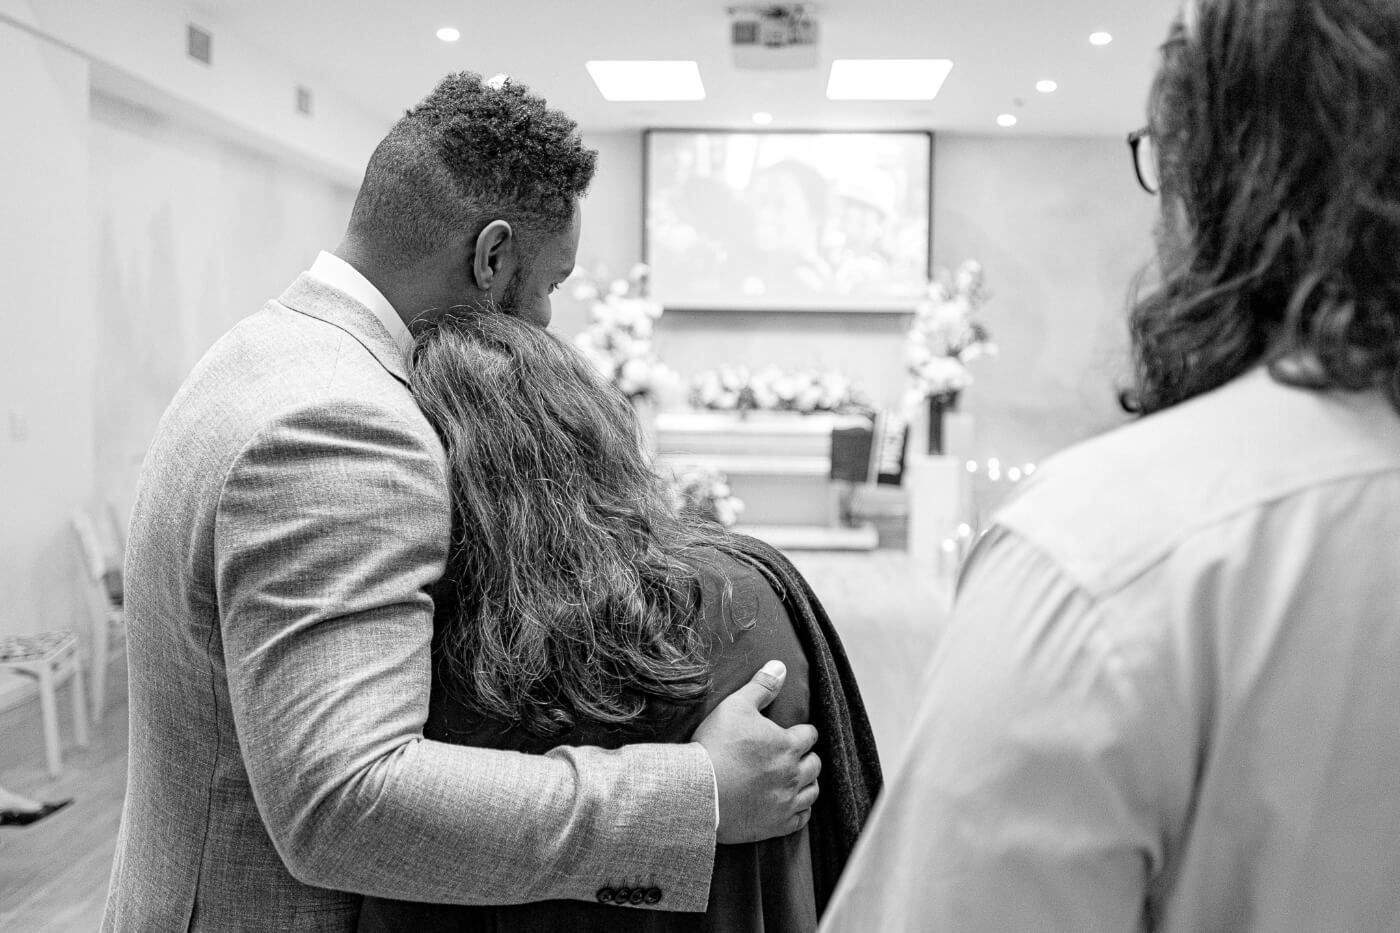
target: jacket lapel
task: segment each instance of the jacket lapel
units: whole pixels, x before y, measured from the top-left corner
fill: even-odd
[[[409,383],[407,364],[399,347],[383,324],[369,309],[344,293],[324,284],[304,272],[277,300],[284,306],[342,329],[365,347],[387,371],[405,384]]]

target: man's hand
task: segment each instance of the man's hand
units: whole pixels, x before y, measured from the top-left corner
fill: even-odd
[[[719,798],[718,843],[725,844],[755,842],[792,833],[806,825],[818,793],[817,779],[821,761],[811,751],[817,739],[816,729],[806,723],[783,729],[760,713],[780,694],[787,673],[783,663],[771,660],[743,687],[720,703],[696,730],[693,738],[707,750],[714,768]]]

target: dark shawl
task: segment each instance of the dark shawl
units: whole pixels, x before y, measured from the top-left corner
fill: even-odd
[[[819,735],[815,750],[822,762],[821,792],[812,813],[812,856],[818,914],[825,909],[884,781],[871,727],[848,659],[833,623],[805,579],[781,552],[764,542],[742,535],[732,535],[723,549],[754,566],[764,575],[785,606],[808,660],[811,719]]]

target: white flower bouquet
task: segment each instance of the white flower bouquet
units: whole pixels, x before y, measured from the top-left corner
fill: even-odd
[[[916,305],[914,318],[906,339],[906,366],[911,379],[910,400],[917,401],[923,398],[951,398],[973,382],[967,364],[980,356],[996,356],[998,351],[986,327],[973,317],[986,300],[982,266],[973,260],[967,260],[953,274],[941,269],[928,287],[926,297]]]
[[[842,412],[862,409],[867,404],[851,380],[839,372],[820,372],[809,370],[788,372],[772,366],[752,375],[745,367],[726,366],[701,374],[693,383],[689,399],[693,407],[709,410],[827,412]]]
[[[590,304],[590,324],[575,338],[575,344],[603,375],[631,401],[654,400],[678,380],[674,371],[660,361],[651,344],[655,322],[663,312],[662,306],[649,298],[647,285],[650,269],[644,264],[635,264],[627,278],[614,280],[605,288],[581,270],[574,270],[578,281],[572,293],[576,299]]]
[[[674,476],[672,486],[673,503],[678,511],[695,515],[718,522],[725,527],[732,527],[745,507],[742,500],[733,495],[726,476],[722,472],[702,466],[690,466],[679,469]]]

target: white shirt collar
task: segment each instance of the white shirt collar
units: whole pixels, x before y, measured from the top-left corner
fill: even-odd
[[[368,308],[382,323],[407,359],[413,343],[413,339],[408,329],[391,304],[375,286],[348,262],[326,251],[320,251],[308,274],[325,285],[337,289]]]

